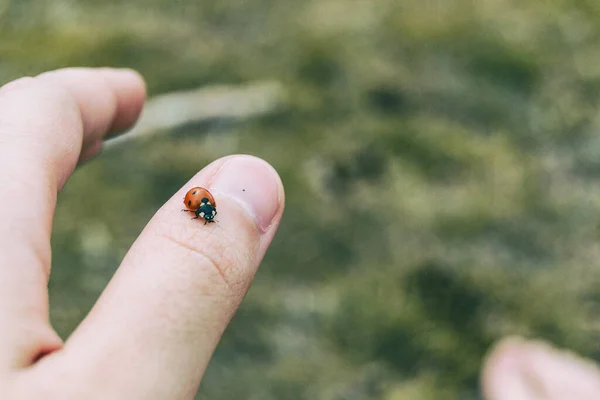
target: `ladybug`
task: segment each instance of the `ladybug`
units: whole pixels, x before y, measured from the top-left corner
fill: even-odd
[[[195,213],[195,217],[193,219],[203,218],[205,221],[205,225],[208,223],[215,223],[214,218],[217,214],[216,207],[216,203],[213,196],[207,189],[200,187],[194,187],[188,191],[184,199],[184,203],[187,208],[181,211]]]

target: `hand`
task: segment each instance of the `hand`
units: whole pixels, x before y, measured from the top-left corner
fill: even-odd
[[[521,339],[509,338],[501,342],[492,352],[486,363],[483,373],[483,385],[487,400],[595,400],[600,398],[600,372],[597,366],[566,351],[559,351],[541,342],[527,342]]]
[[[47,287],[51,264],[50,235],[57,194],[79,161],[87,159],[99,151],[103,139],[132,125],[140,113],[145,97],[144,83],[137,73],[127,70],[93,69],[68,69],[17,80],[0,88],[0,284],[0,399],[192,399],[216,345],[249,286],[255,272],[276,231],[283,211],[284,193],[278,174],[265,162],[250,156],[230,156],[212,163],[191,179],[157,212],[128,253],[118,271],[88,316],[64,344],[50,325]],[[181,212],[183,195],[194,185],[210,188],[218,203],[218,223],[205,226]]]

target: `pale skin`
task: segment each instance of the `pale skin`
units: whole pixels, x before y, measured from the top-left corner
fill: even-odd
[[[64,343],[49,323],[48,286],[51,261],[50,236],[57,195],[77,164],[99,153],[104,139],[131,126],[137,120],[146,97],[143,79],[134,71],[106,69],[65,69],[15,81],[0,88],[0,282],[0,399],[192,399],[222,334],[246,292],[280,222],[284,206],[284,188],[275,170],[262,160],[248,156],[230,156],[216,161],[203,168],[159,209],[137,239],[89,315]],[[511,340],[500,345],[488,359],[483,372],[483,387],[488,400],[593,399],[600,393],[600,375],[595,366],[538,344]],[[180,211],[186,190],[195,186],[208,187],[219,204],[217,224],[200,225]],[[23,198],[39,200],[38,206],[23,208]]]

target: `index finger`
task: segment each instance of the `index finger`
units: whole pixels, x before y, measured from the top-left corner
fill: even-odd
[[[48,322],[47,284],[50,267],[50,235],[57,193],[73,170],[81,156],[98,150],[102,139],[109,131],[126,127],[134,122],[141,110],[145,96],[144,82],[136,73],[126,70],[67,69],[44,74],[34,78],[23,78],[0,88],[0,195],[0,302],[0,369],[27,365],[41,353],[57,347],[61,344]]]

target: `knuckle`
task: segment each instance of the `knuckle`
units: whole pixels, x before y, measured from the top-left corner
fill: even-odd
[[[16,90],[8,90],[2,102],[8,105],[14,106],[18,109],[30,109],[36,111],[29,120],[28,125],[33,133],[43,132],[55,126],[60,126],[61,132],[72,132],[77,133],[81,128],[82,123],[77,103],[75,99],[67,87],[51,79],[40,76],[33,78],[22,78],[11,83]],[[77,129],[64,129],[73,127]]]
[[[36,85],[35,90],[39,90],[40,97],[44,99],[48,107],[54,108],[64,115],[67,112],[71,112],[71,116],[80,119],[77,101],[68,87],[59,81],[52,79],[48,79],[41,76],[36,78]]]

